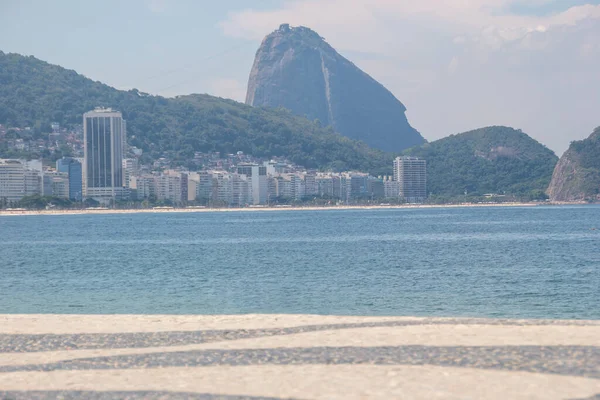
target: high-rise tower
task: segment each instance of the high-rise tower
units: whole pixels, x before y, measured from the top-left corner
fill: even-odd
[[[394,181],[398,181],[399,191],[399,196],[408,202],[413,203],[423,202],[427,197],[427,193],[426,184],[427,180],[426,173],[426,161],[416,157],[397,157],[394,161]]]
[[[107,108],[97,108],[84,114],[83,122],[84,130],[84,148],[83,181],[84,194],[85,198],[92,198],[104,203],[123,197],[123,172],[122,168],[123,156],[123,120],[120,112]]]

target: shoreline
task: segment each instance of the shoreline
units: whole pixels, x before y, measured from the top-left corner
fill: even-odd
[[[74,209],[52,210],[0,210],[0,216],[50,215],[94,215],[117,214],[160,213],[185,213],[228,212],[260,212],[283,211],[324,211],[347,210],[368,210],[391,209],[423,209],[446,208],[469,208],[492,207],[533,207],[549,205],[555,206],[560,205],[582,205],[587,203],[520,203],[493,203],[471,204],[472,203],[458,204],[424,205],[371,205],[321,206],[289,207],[258,207],[236,208],[158,208],[136,209]]]

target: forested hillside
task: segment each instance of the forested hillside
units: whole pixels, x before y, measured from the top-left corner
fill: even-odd
[[[95,82],[73,71],[41,61],[35,58],[0,52],[0,124],[19,127],[28,126],[46,127],[51,122],[58,122],[62,125],[80,124],[83,113],[98,106],[110,107],[120,110],[127,121],[130,144],[143,149],[147,159],[155,159],[168,152],[175,162],[183,164],[196,152],[220,151],[227,153],[242,151],[257,157],[284,156],[295,163],[313,168],[357,169],[374,173],[391,172],[392,155],[370,148],[364,143],[351,140],[304,118],[295,116],[285,110],[255,108],[233,101],[206,95],[193,95],[170,98],[148,95],[135,90],[121,91],[99,82]]]
[[[489,194],[531,194],[533,198],[542,196],[549,183],[558,158],[553,152],[521,131],[501,126],[493,126],[451,136],[405,151],[405,154],[422,157],[427,160],[428,180],[428,190],[431,194],[450,197],[464,195],[465,190],[468,194],[478,195]]]

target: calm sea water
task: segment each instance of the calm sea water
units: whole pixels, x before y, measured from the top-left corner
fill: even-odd
[[[370,210],[101,215],[39,216],[0,217],[0,313],[158,313],[181,314],[264,313],[315,313],[322,314],[462,316],[600,319],[600,206],[564,207]]]

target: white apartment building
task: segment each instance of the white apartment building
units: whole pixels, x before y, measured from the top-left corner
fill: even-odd
[[[239,164],[237,170],[238,174],[246,176],[251,181],[252,191],[252,204],[257,205],[262,204],[266,204],[268,199],[268,190],[267,167],[254,164]]]
[[[396,199],[400,197],[400,186],[398,181],[388,180],[384,180],[383,182],[384,186],[384,190],[385,198],[394,199]]]
[[[233,186],[231,182],[231,174],[225,171],[213,171],[212,175],[213,177],[212,190],[211,197],[211,201],[229,205],[232,200],[233,190]]]
[[[135,190],[137,200],[152,198],[150,197],[156,197],[156,185],[155,176],[151,175],[143,175],[141,176],[132,176],[130,179],[130,188]]]
[[[8,202],[15,202],[26,196],[37,195],[57,196],[63,197],[65,188],[67,190],[67,194],[66,198],[68,198],[68,177],[64,183],[64,174],[57,174],[56,194],[53,190],[53,173],[41,171],[41,162],[36,160],[32,161],[27,161],[11,159],[0,159],[0,198]]]
[[[4,159],[0,159],[0,199],[3,199],[8,202],[15,202],[20,200],[25,194],[25,169],[23,164],[19,160]]]
[[[247,176],[238,174],[231,174],[231,178],[230,181],[232,186],[231,191],[231,198],[229,202],[230,205],[235,207],[238,206],[244,206],[253,203],[252,192],[252,182]]]
[[[183,174],[173,171],[166,171],[165,173],[155,176],[156,188],[156,196],[157,200],[167,200],[175,204],[180,204],[183,202],[187,201],[187,180],[183,180]],[[183,187],[185,183],[185,192]]]
[[[305,196],[306,192],[305,188],[306,186],[303,175],[295,174],[287,173],[289,174],[279,174],[269,177],[270,184],[269,185],[270,190],[269,195],[270,198],[277,198],[275,197],[284,198],[290,200],[300,200]]]
[[[139,170],[139,166],[138,159],[134,158],[126,158],[128,159],[123,159],[122,163],[123,179],[123,186],[129,188],[130,186],[130,180],[132,176],[138,175]]]
[[[426,184],[427,180],[426,171],[426,161],[416,157],[397,157],[394,161],[394,180],[399,182],[400,196],[408,202],[423,202],[427,197],[427,193]]]

